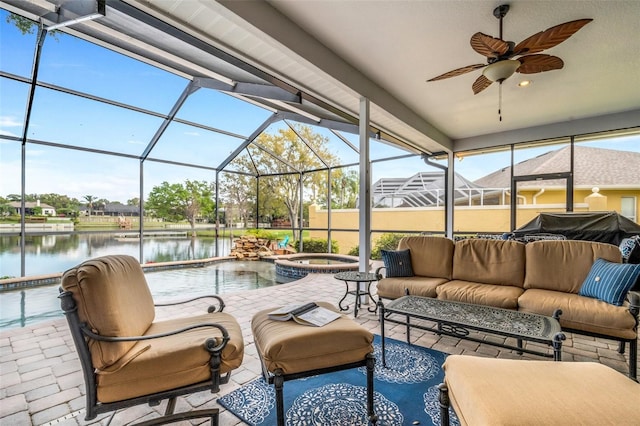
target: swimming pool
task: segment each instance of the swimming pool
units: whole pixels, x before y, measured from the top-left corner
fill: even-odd
[[[272,263],[256,261],[231,261],[215,263],[202,268],[185,268],[144,273],[155,302],[175,300],[210,294],[223,294],[277,285],[274,265]],[[0,293],[0,330],[26,326],[47,320],[64,317],[57,297],[59,284],[54,284],[48,286],[36,287]]]

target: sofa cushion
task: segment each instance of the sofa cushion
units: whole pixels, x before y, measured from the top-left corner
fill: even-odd
[[[410,249],[413,271],[415,275],[420,276],[442,278],[449,280],[452,276],[452,260],[454,248],[454,244],[452,240],[446,238],[433,236],[415,236],[411,237],[405,237],[401,239],[398,245],[398,250]]]
[[[178,334],[160,338],[137,342],[131,352],[140,354],[128,363],[122,360],[106,369],[97,372],[97,390],[98,400],[102,402],[112,402],[140,395],[142,391],[147,394],[176,388],[210,379],[211,373],[209,362],[210,356],[204,344],[209,337],[221,337],[221,333],[216,327],[202,327]],[[220,374],[223,375],[230,371],[239,367],[243,361],[244,347],[242,330],[233,316],[222,312],[216,312],[189,317],[177,318],[153,323],[145,334],[149,335],[169,332],[199,323],[216,323],[225,327],[231,337],[221,354]]]
[[[525,245],[521,242],[484,239],[467,239],[456,242],[453,257],[453,279],[474,282],[519,287],[523,287],[525,266]]]
[[[155,310],[152,297],[140,264],[134,257],[123,255],[111,255],[90,260],[65,272],[61,284],[63,289],[72,293],[78,307],[78,314],[81,321],[86,322],[93,331],[104,336],[139,336],[144,334],[154,320]],[[103,369],[115,363],[134,346],[137,342],[103,342],[90,340],[89,344],[92,357],[93,366],[98,369]]]
[[[409,248],[405,250],[399,250],[395,251],[385,250],[381,250],[381,254],[385,269],[385,273],[386,277],[409,277],[414,276],[411,257]]]
[[[598,299],[617,306],[622,306],[628,292],[634,285],[637,281],[640,274],[640,264],[622,264],[609,262],[603,259],[597,259],[592,266],[588,275],[579,291],[579,295]]]
[[[590,333],[594,333],[627,339],[637,338],[637,333],[634,329],[635,325],[635,319],[628,309],[628,305],[617,306],[592,298],[585,297],[570,293],[539,289],[527,289],[518,299],[519,310],[526,312],[552,316],[555,310],[559,308],[563,311],[559,321],[562,328],[572,329]]]
[[[587,241],[570,240],[566,241],[536,241],[526,245],[526,272],[524,284],[524,289],[544,289],[577,294],[596,259],[602,258],[611,262],[621,262],[621,253],[617,246],[605,243]]]
[[[452,280],[436,287],[436,292],[439,299],[484,305],[508,309],[516,309],[519,296],[525,291],[521,287],[502,285],[487,284],[458,280]]]
[[[410,295],[429,297],[436,297],[436,287],[448,281],[444,278],[422,277],[415,276],[413,277],[407,277],[385,278],[380,280],[377,284],[377,295],[382,298],[395,299],[403,296],[406,294],[405,290],[408,290]]]

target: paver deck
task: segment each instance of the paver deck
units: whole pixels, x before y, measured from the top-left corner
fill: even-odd
[[[30,326],[0,332],[0,425],[108,425],[109,415],[103,415],[90,422],[84,422],[84,384],[80,365],[64,317]],[[251,333],[250,320],[257,311],[279,304],[311,301],[327,301],[336,305],[344,293],[344,283],[327,274],[312,274],[299,281],[267,288],[222,295],[226,305],[225,311],[235,316],[244,330],[245,358],[242,366],[233,372],[230,383],[222,387],[220,394],[205,392],[179,399],[176,411],[189,408],[218,407],[217,398],[258,377],[262,372]],[[567,339],[563,344],[562,362],[595,361],[609,366],[627,375],[628,368],[626,355],[618,354],[616,342],[567,333]],[[412,330],[411,339],[413,343],[452,354],[466,354],[490,357],[543,359],[533,355],[519,355],[512,351],[419,330]],[[157,407],[140,406],[118,411],[111,425],[121,425],[155,416],[164,409],[164,403]],[[355,320],[377,335],[380,331],[377,315],[364,309]],[[202,312],[204,303],[192,303],[188,310],[178,311],[174,308],[162,308],[159,318]],[[221,407],[220,426],[232,426],[245,424]],[[405,326],[398,325],[386,328],[386,336],[405,341]],[[495,336],[485,338],[480,333],[477,338],[501,339]]]

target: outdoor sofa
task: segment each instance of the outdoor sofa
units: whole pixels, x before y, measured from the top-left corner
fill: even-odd
[[[562,330],[619,341],[621,354],[628,341],[630,348],[630,377],[636,379],[637,361],[638,317],[640,309],[640,294],[629,289],[639,290],[638,276],[640,265],[621,264],[621,252],[617,246],[605,243],[571,240],[542,240],[526,244],[516,241],[489,239],[466,239],[455,242],[447,238],[432,236],[403,237],[396,251],[383,252],[384,267],[378,269],[377,295],[384,299],[394,299],[407,294],[490,306],[552,316],[557,308],[562,311],[559,320]]]

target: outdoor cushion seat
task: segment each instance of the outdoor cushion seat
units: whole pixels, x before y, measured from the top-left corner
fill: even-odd
[[[373,352],[373,334],[354,321],[343,316],[321,327],[314,327],[301,325],[292,321],[276,321],[268,319],[268,314],[276,308],[271,308],[259,312],[252,318],[252,332],[264,365],[269,372],[273,372],[279,369],[285,374],[291,374],[339,365],[362,361],[366,355]],[[320,306],[336,311],[335,307],[329,303],[323,302],[316,302]]]
[[[438,298],[446,300],[491,306],[507,309],[517,309],[519,297],[523,294],[524,290],[520,287],[509,286],[505,285],[489,285],[481,283],[458,280],[452,280],[437,287],[436,292]]]
[[[149,341],[139,341],[130,352],[141,353],[129,362],[118,362],[97,374],[97,389],[98,401],[111,402],[134,397],[139,393],[150,394],[208,380],[211,376],[209,361],[211,355],[202,349],[203,343],[211,334],[211,330],[204,328],[177,335],[170,338],[156,339],[149,345]],[[221,355],[220,374],[223,375],[240,366],[243,358],[243,346],[237,342],[242,342],[242,331],[234,317],[225,313],[217,313],[216,315],[206,314],[153,323],[144,335],[158,334],[185,327],[195,323],[206,323],[213,320],[224,327],[229,334],[231,343],[226,346]]]
[[[527,426],[550,425],[638,425],[640,401],[640,384],[607,366],[591,362],[565,362],[501,359],[459,355],[449,355],[443,366],[445,376],[440,395],[442,425],[448,425],[448,405],[452,405],[461,425],[512,425]]]
[[[519,310],[527,312],[551,316],[557,308],[562,310],[559,321],[562,329],[574,329],[626,339],[635,339],[637,335],[635,318],[629,314],[629,306],[627,302],[622,306],[617,306],[592,298],[583,297],[576,294],[540,289],[528,289],[518,299]]]
[[[149,420],[146,424],[163,424],[180,420],[209,417],[212,424],[218,424],[219,408],[193,410],[174,414],[177,396],[203,391],[218,392],[221,385],[229,381],[231,371],[241,365],[244,352],[243,336],[239,324],[231,315],[221,312],[225,305],[219,296],[207,296],[191,299],[211,298],[218,306],[208,306],[207,313],[155,321],[155,306],[141,266],[134,257],[123,255],[112,255],[89,260],[65,272],[62,278],[60,298],[83,370],[86,390],[86,420],[93,420],[98,414],[146,403],[157,403],[166,399],[167,403],[164,416]]]
[[[406,290],[411,295],[427,297],[436,297],[436,287],[448,281],[446,278],[438,278],[417,276],[411,277],[397,277],[387,278],[377,284],[376,289],[378,297],[393,299],[405,294]]]
[[[285,422],[283,389],[285,381],[359,367],[366,367],[367,401],[367,412],[371,423],[376,424],[377,420],[374,410],[374,375],[375,359],[373,355],[373,334],[351,319],[344,316],[320,327],[302,325],[292,320],[286,321],[269,320],[268,314],[278,308],[272,308],[258,312],[253,316],[251,325],[255,343],[261,362],[265,381],[274,384],[276,399],[277,426],[284,426]],[[334,306],[325,302],[315,302],[319,306],[338,312]]]

